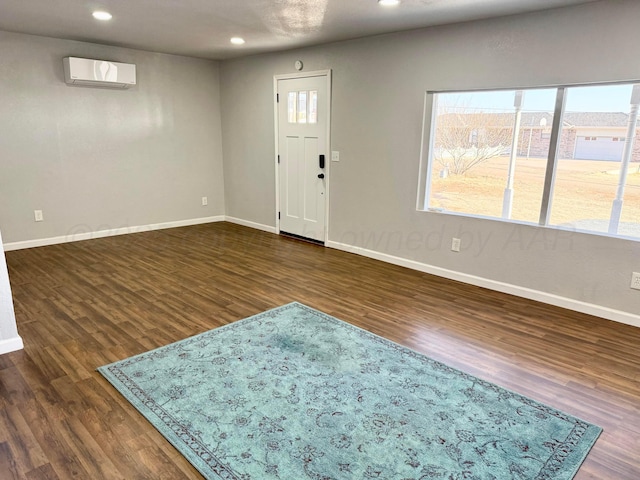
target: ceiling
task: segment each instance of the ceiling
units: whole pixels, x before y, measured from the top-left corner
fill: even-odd
[[[224,59],[271,51],[282,50],[398,31],[548,9],[591,2],[596,0],[403,0],[400,5],[393,7],[381,7],[376,0],[66,0],[62,1],[40,0],[0,0],[0,30],[10,31],[167,53],[213,59]],[[96,10],[106,10],[114,16],[108,23],[95,20],[90,14]],[[231,36],[242,36],[246,41],[245,45],[237,46],[230,44]]]

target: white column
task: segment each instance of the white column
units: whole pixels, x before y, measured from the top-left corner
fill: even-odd
[[[617,234],[623,205],[626,180],[630,162],[632,157],[634,144],[636,133],[636,129],[640,104],[640,84],[635,84],[633,88],[630,103],[631,105],[628,124],[627,134],[625,142],[616,197],[613,202],[608,231],[611,234]]]
[[[21,338],[18,334],[8,273],[4,252],[2,248],[2,238],[0,233],[0,354],[12,352],[23,348],[23,342]]]
[[[524,91],[519,90],[515,92],[514,104],[515,110],[514,132],[513,134],[510,159],[507,182],[503,197],[503,204],[502,217],[506,219],[511,218],[513,197],[513,187],[516,161],[522,112],[522,107]]]

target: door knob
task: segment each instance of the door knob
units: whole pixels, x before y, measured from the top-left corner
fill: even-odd
[[[318,178],[320,179],[324,179],[325,177],[324,173],[320,173],[319,175],[318,173]]]

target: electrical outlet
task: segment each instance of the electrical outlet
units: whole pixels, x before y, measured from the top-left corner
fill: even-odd
[[[630,288],[640,290],[640,272],[633,272],[632,274],[632,278]]]
[[[202,206],[207,206],[208,204],[208,198],[205,196],[203,196],[202,199]]]
[[[461,239],[459,238],[454,238],[456,237],[452,238],[451,249],[452,251],[456,252],[460,252],[461,243]]]
[[[34,210],[34,214],[35,222],[42,222],[43,220],[43,211],[41,210]]]

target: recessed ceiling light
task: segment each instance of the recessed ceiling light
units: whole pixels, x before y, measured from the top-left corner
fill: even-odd
[[[400,2],[400,0],[378,0],[379,5],[384,6],[395,6],[399,4]]]
[[[245,43],[245,41],[243,38],[239,37],[234,37],[230,39],[231,43],[235,45],[241,45]]]
[[[106,21],[112,19],[112,15],[108,12],[104,11],[96,11],[92,14],[95,19]]]

